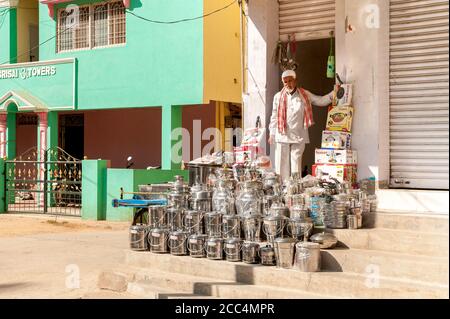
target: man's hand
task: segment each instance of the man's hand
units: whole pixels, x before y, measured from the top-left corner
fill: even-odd
[[[271,146],[273,144],[275,140],[274,135],[270,135],[269,140],[268,138],[268,142]]]

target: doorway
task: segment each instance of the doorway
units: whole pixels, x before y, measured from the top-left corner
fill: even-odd
[[[77,159],[83,159],[84,155],[84,114],[61,114],[59,118],[59,146],[65,151],[69,154]]]
[[[30,62],[39,61],[39,29],[37,25],[31,24],[29,26],[29,44],[30,50],[29,55],[30,53],[29,60]]]
[[[334,78],[327,78],[326,74],[327,70],[327,63],[330,50],[330,39],[324,39],[304,41],[297,42],[296,59],[298,63],[297,75],[298,85],[311,92],[317,95],[325,95],[329,93],[333,90],[335,82]],[[309,129],[310,143],[306,147],[303,157],[304,174],[312,174],[312,166],[315,162],[315,148],[321,148],[322,131],[326,129],[326,124],[328,109],[327,107],[319,107],[313,106],[313,115],[315,124]]]

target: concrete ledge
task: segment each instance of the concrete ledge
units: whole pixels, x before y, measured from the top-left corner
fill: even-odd
[[[449,214],[449,191],[416,190],[381,189],[376,192],[378,199],[378,210],[395,211],[403,211],[413,213],[418,213]]]

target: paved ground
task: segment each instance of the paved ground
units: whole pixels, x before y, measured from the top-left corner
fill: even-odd
[[[96,289],[98,275],[101,270],[112,268],[124,261],[124,250],[128,248],[128,223],[94,222],[82,221],[78,218],[68,218],[32,215],[0,215],[0,298],[78,298],[88,295]]]

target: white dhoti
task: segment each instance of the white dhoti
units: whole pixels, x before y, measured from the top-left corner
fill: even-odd
[[[302,159],[303,153],[305,149],[305,143],[276,143],[275,156],[275,165],[276,173],[280,175],[284,181],[288,180],[290,176],[296,173],[302,173]]]

